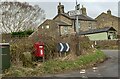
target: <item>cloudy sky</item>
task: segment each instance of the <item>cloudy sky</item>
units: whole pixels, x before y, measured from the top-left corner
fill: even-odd
[[[97,17],[100,13],[104,12],[106,13],[109,8],[111,10],[113,15],[118,16],[118,4],[119,0],[77,0],[78,2],[81,6],[83,5],[85,6],[87,10],[87,14],[93,18]],[[51,19],[57,14],[57,8],[58,2],[60,2],[64,5],[65,11],[66,12],[71,11],[69,10],[74,10],[74,8],[76,0],[7,0],[8,1],[15,1],[28,2],[33,5],[37,5],[36,4],[40,6],[41,8],[45,10],[46,16],[46,18]],[[5,0],[1,0],[1,1],[5,1]]]

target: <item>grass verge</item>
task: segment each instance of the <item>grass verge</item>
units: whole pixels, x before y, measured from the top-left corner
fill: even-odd
[[[8,71],[5,76],[16,76],[14,77],[18,76],[16,77],[32,76],[40,76],[44,74],[50,74],[64,72],[77,69],[87,68],[93,66],[95,64],[103,62],[107,57],[106,56],[102,51],[98,50],[97,49],[95,53],[89,53],[85,55],[80,56],[74,60],[72,61],[68,60],[70,61],[66,60],[62,61],[63,60],[50,60],[42,64],[41,65],[41,66],[34,68],[25,68],[15,67],[11,67]]]

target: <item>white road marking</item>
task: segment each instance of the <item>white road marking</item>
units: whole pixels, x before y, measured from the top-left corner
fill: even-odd
[[[93,70],[97,70],[98,68],[97,67],[93,67]]]
[[[80,74],[85,74],[86,73],[85,69],[82,69],[80,72]]]

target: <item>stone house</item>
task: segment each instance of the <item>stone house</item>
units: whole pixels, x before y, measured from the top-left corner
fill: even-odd
[[[70,31],[71,33],[72,28],[71,30],[72,25],[70,24],[64,23],[66,22],[52,20],[48,19],[47,20],[43,22],[40,26],[39,28],[38,26],[38,31],[42,33],[39,33],[43,35],[48,35],[54,37],[62,35],[64,33],[65,34],[69,34]],[[68,28],[70,29],[63,30],[63,26]],[[67,31],[68,31],[68,32],[67,33]]]
[[[118,33],[118,25],[119,27],[118,23],[120,23],[119,21],[120,19],[119,17],[112,15],[112,14],[111,10],[108,10],[107,13],[102,12],[100,15],[95,18],[97,20],[97,24],[98,28],[108,27],[112,27],[116,29],[114,30],[117,30]]]
[[[78,16],[80,26],[80,30],[85,31],[87,30],[96,28],[96,20],[95,20],[87,15],[86,9],[83,5],[81,9],[78,10],[82,13],[82,14]],[[57,8],[58,10],[58,14],[52,19],[58,21],[62,21],[66,23],[68,23],[72,25],[72,29],[74,29],[72,33],[75,32],[76,32],[75,27],[76,16],[70,16],[69,14],[69,10],[66,14],[64,11],[64,5],[60,5],[62,4],[60,2]]]
[[[68,11],[66,14],[64,11],[64,4],[63,6],[60,2],[59,5],[57,7],[58,13],[54,18],[50,20],[51,19],[48,19],[41,24],[38,28],[38,33],[39,31],[42,35],[45,34],[46,34],[50,36],[55,37],[61,35],[74,34],[76,33],[75,26],[76,16],[69,16],[69,15]],[[86,8],[82,6],[82,7],[79,11],[83,12],[82,13],[82,14],[78,16],[79,21],[80,25],[80,32],[81,30],[84,31],[91,29],[95,29],[96,27],[96,21],[97,20],[93,19],[87,15]],[[32,34],[33,35],[36,33]]]

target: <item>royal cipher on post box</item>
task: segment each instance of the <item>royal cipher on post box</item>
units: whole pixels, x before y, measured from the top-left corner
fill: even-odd
[[[34,45],[35,50],[34,55],[37,57],[44,57],[44,43],[42,42],[36,42]]]

